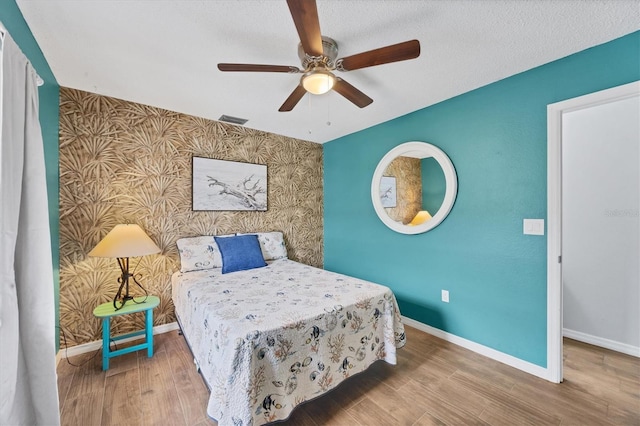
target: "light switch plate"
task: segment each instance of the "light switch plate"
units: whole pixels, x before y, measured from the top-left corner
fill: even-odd
[[[523,233],[526,235],[544,235],[544,219],[523,219]]]

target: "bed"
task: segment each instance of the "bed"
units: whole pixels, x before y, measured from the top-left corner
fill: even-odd
[[[194,356],[197,365],[211,392],[206,412],[221,425],[256,425],[286,419],[296,406],[327,392],[349,377],[364,370],[378,359],[396,364],[396,350],[405,344],[404,329],[395,297],[387,287],[287,260],[281,233],[259,233],[254,235],[259,244],[263,266],[223,273],[224,255],[221,260],[215,242],[204,250],[202,242],[213,237],[197,237],[205,240],[191,244],[178,244],[183,270],[172,275],[172,295],[179,324]],[[276,241],[277,251],[269,250],[269,238]],[[207,262],[197,251],[206,251]]]

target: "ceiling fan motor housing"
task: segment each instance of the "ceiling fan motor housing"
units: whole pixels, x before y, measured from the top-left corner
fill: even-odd
[[[336,65],[336,60],[338,53],[338,46],[336,41],[326,36],[322,36],[323,55],[317,57],[311,56],[304,52],[301,42],[298,47],[298,54],[304,70],[308,71],[319,66],[330,69],[335,69]]]

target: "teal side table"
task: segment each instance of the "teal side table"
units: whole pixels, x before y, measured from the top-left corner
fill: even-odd
[[[137,297],[133,300],[139,302],[129,301],[120,309],[116,311],[112,302],[103,303],[94,309],[93,315],[103,320],[103,370],[108,370],[109,366],[109,359],[121,355],[140,350],[147,349],[148,358],[153,356],[153,334],[152,330],[153,322],[153,309],[159,305],[159,298],[156,296],[147,296],[145,301],[145,297]],[[145,311],[145,329],[127,334],[114,337],[110,337],[110,319],[112,317],[134,313]],[[145,342],[137,345],[113,351],[110,351],[110,340],[115,341],[140,335],[145,335]]]

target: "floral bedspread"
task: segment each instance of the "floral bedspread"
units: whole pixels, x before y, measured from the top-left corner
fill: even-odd
[[[177,316],[203,376],[211,390],[207,413],[221,425],[255,425],[286,419],[296,405],[325,393],[350,376],[363,371],[376,360],[382,359],[391,364],[396,364],[396,350],[405,344],[404,329],[395,297],[389,288],[351,277],[315,268],[285,259],[272,261],[267,267],[221,275],[221,269],[176,273],[172,277],[172,294]]]

